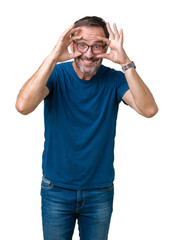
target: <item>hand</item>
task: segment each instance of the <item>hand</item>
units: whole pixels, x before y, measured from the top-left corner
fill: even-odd
[[[123,66],[128,64],[131,63],[131,62],[126,53],[124,49],[123,48],[123,31],[121,28],[120,33],[118,31],[115,22],[113,25],[114,33],[112,30],[109,23],[106,24],[109,33],[110,39],[105,38],[101,37],[98,37],[98,39],[104,42],[110,47],[110,51],[108,54],[104,53],[96,56],[100,58],[105,58],[110,60],[114,62],[115,63],[121,64]]]
[[[80,39],[83,37],[81,36],[72,36],[74,33],[79,31],[81,27],[75,28],[75,24],[74,24],[66,30],[60,37],[57,43],[51,53],[51,55],[56,62],[63,62],[69,60],[73,58],[75,58],[81,55],[83,53],[77,52],[76,54],[74,53],[70,53],[68,49],[69,45],[75,40]]]

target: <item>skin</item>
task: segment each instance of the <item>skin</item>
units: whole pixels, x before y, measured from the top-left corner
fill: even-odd
[[[113,26],[114,32],[112,30],[109,23],[106,24],[110,36],[110,40],[102,36],[104,33],[103,29],[99,27],[82,27],[80,32],[77,33],[77,35],[81,35],[84,37],[78,41],[82,42],[81,41],[86,38],[88,44],[94,44],[97,40],[102,41],[110,48],[110,52],[106,54],[107,48],[102,54],[98,55],[94,55],[89,47],[87,52],[80,56],[81,58],[85,57],[89,59],[94,57],[100,59],[106,58],[117,64],[120,64],[122,67],[131,63],[131,62],[126,52],[123,47],[123,30],[118,31],[116,24],[114,22]],[[123,97],[123,101],[133,108],[136,112],[145,117],[149,118],[154,116],[158,111],[158,107],[154,99],[152,94],[148,88],[138,74],[134,68],[130,68],[125,72],[125,76],[128,83],[130,89],[125,93]],[[84,71],[87,67],[82,60],[78,60],[81,64],[81,70],[77,63],[76,65],[76,58],[73,64],[75,70],[79,77],[89,80],[96,72],[93,72],[93,74],[83,75]],[[100,61],[96,62],[90,67],[95,66],[98,68],[101,63]],[[74,48],[74,52],[77,52],[78,50]]]
[[[96,73],[98,69],[101,65],[103,59],[97,57],[97,55],[93,53],[91,48],[90,47],[86,53],[81,53],[83,54],[76,58],[75,57],[73,64],[74,69],[79,77],[82,79],[86,80],[90,80]],[[105,37],[105,34],[102,28],[100,27],[94,27],[82,26],[84,27],[80,27],[80,30],[77,35],[82,36],[82,38],[75,42],[80,42],[88,44],[90,46],[94,45],[95,44],[100,44],[105,45],[102,43],[104,42],[97,39],[99,35],[100,36]],[[77,45],[72,43],[70,47],[73,52],[78,52],[77,47]],[[85,60],[95,60],[91,62],[86,62]],[[105,53],[107,50],[107,46],[104,50]]]
[[[125,93],[123,97],[123,101],[125,102],[137,112],[145,117],[149,118],[154,116],[158,111],[158,107],[156,103],[152,94],[149,89],[138,74],[135,68],[131,68],[125,71],[125,76],[129,86],[130,90],[129,90]],[[114,22],[113,27],[114,31],[112,31],[112,30],[109,23],[107,23],[107,27],[110,37],[109,41],[107,38],[98,37],[99,40],[103,40],[106,44],[107,43],[110,48],[110,53],[106,54],[104,53],[97,57],[99,57],[108,59],[115,63],[122,65],[120,66],[125,66],[130,63],[131,63],[130,59],[125,51],[123,47],[123,30],[118,31],[116,24]]]
[[[83,26],[76,29],[74,24],[65,31],[60,37],[57,43],[48,57],[43,62],[39,68],[27,82],[23,86],[17,98],[16,105],[16,109],[21,113],[25,115],[31,113],[49,93],[49,91],[46,84],[51,73],[57,63],[66,61],[74,58],[73,66],[75,71],[80,78],[86,80],[90,80],[96,73],[102,62],[103,57],[113,62],[125,66],[131,62],[123,47],[123,30],[118,31],[115,22],[112,30],[109,23],[107,23],[107,27],[110,37],[109,39],[106,38],[103,29],[100,27],[91,27]],[[134,68],[130,68],[124,73],[130,89],[123,95],[123,101],[125,102],[137,112],[145,117],[149,118],[153,116],[158,112],[158,108],[152,94]],[[78,52],[76,45],[73,44],[73,41],[85,41],[88,45],[92,45],[98,41],[108,44],[106,48],[102,54],[96,55],[92,53],[91,48],[85,53]],[[72,52],[67,51],[69,46],[70,46]],[[111,49],[109,53],[107,53],[107,48]],[[92,58],[93,62],[89,62]]]

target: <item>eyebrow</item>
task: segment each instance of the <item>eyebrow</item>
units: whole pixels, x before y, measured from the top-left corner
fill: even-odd
[[[103,43],[103,41],[99,40],[97,40],[92,43]],[[83,39],[79,39],[81,40],[88,41],[87,39],[81,38]]]

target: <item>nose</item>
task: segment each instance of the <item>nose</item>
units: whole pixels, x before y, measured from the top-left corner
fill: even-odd
[[[87,53],[86,51],[85,56],[88,58],[92,58],[94,55],[92,51],[92,49],[93,48],[89,47]]]

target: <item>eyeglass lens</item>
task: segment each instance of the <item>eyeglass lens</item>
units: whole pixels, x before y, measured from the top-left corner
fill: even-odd
[[[88,47],[91,47],[93,53],[98,54],[102,53],[103,49],[103,47],[105,46],[96,44],[91,46],[90,46],[84,43],[77,43],[77,47],[78,51],[82,52],[83,53],[88,52],[86,51],[90,48]]]

